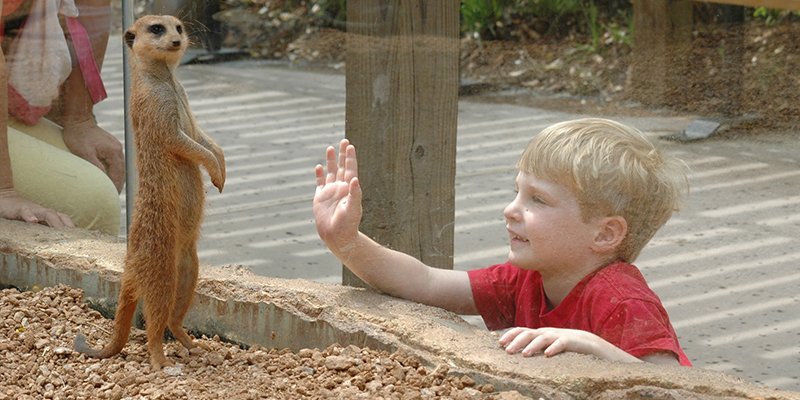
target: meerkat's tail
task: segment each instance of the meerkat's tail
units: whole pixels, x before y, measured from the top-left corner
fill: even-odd
[[[74,348],[77,352],[82,353],[95,358],[106,358],[118,354],[127,342],[130,335],[131,325],[138,301],[138,297],[126,289],[126,285],[123,283],[115,316],[115,322],[113,335],[110,343],[101,349],[96,349],[89,347],[86,343],[86,339],[83,334],[78,333],[74,341]]]

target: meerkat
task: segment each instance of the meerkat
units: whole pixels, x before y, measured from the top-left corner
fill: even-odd
[[[98,358],[105,358],[119,353],[128,341],[132,321],[138,300],[143,299],[147,341],[152,366],[156,369],[174,365],[164,356],[163,335],[166,327],[183,346],[190,348],[198,346],[182,327],[184,317],[190,307],[198,278],[198,259],[196,248],[204,207],[204,188],[200,164],[209,172],[212,184],[222,192],[225,179],[225,164],[222,149],[199,128],[190,109],[185,90],[175,76],[175,70],[188,45],[185,30],[180,20],[171,16],[143,16],[124,35],[125,42],[130,49],[131,79],[130,112],[136,150],[136,165],[139,171],[137,195],[128,238],[128,244],[112,339],[105,347],[99,350],[88,347],[83,336],[79,333],[74,342],[76,351]]]

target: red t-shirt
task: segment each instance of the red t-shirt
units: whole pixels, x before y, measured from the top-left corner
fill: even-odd
[[[595,334],[637,358],[660,351],[670,351],[678,355],[681,365],[692,366],[681,348],[667,313],[656,294],[650,289],[641,273],[635,266],[621,262],[617,262],[588,275],[576,285],[562,302],[552,310],[548,310],[541,277],[538,272],[520,269],[508,263],[468,271],[475,303],[487,327],[491,330],[519,327],[533,328],[548,327],[584,330]]]

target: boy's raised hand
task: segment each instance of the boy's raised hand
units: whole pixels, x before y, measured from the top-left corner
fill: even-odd
[[[358,235],[358,228],[362,215],[361,200],[362,193],[357,176],[357,162],[355,148],[345,139],[340,142],[338,160],[335,149],[331,146],[326,149],[326,168],[318,164],[315,169],[316,182],[317,186],[313,202],[313,210],[318,232],[322,240],[335,252],[345,252],[355,241]]]

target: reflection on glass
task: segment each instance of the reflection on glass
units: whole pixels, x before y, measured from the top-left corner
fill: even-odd
[[[3,61],[0,73],[6,81],[8,89],[0,95],[0,168],[0,209],[3,217],[41,223],[53,226],[76,226],[115,235],[119,232],[120,217],[119,196],[124,180],[124,160],[120,141],[98,125],[93,116],[94,105],[107,97],[100,73],[108,40],[112,14],[109,2],[92,0],[63,1],[26,0],[3,2]]]

